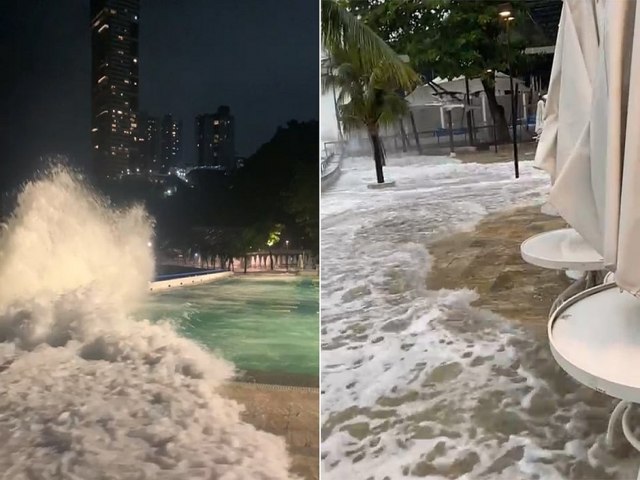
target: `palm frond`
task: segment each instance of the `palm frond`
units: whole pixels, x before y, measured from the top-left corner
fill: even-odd
[[[370,28],[338,4],[333,0],[321,0],[321,17],[322,43],[325,49],[332,55],[337,55],[341,52],[358,52],[362,68],[366,71],[373,71],[379,68],[388,81],[395,83],[396,87],[409,92],[419,81],[418,75]]]

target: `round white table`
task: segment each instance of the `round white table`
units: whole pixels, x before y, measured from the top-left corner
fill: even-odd
[[[633,430],[629,424],[629,413],[633,403],[640,403],[640,358],[640,299],[627,292],[622,291],[613,283],[596,286],[579,293],[566,301],[552,314],[548,324],[548,335],[552,354],[559,365],[569,374],[581,383],[591,388],[621,400],[612,413],[607,431],[607,443],[611,446],[614,427],[621,420],[623,434],[636,450],[640,451],[640,441],[633,434]],[[637,478],[640,480],[640,470]]]
[[[583,239],[578,232],[571,228],[565,228],[541,233],[530,237],[521,244],[521,256],[528,263],[544,268],[558,270],[596,271],[604,269],[604,262],[602,256]]]
[[[522,243],[520,249],[523,260],[530,264],[549,269],[573,272],[581,272],[578,279],[563,292],[559,296],[554,302],[551,308],[551,315],[561,303],[583,289],[592,287],[598,283],[598,272],[604,269],[604,261],[601,255],[595,250],[582,238],[578,232],[571,228],[565,228],[541,233],[529,238]],[[577,275],[570,275],[572,279]]]

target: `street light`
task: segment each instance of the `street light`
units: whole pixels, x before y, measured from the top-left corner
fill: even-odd
[[[500,17],[507,17],[511,16],[511,4],[509,3],[504,3],[500,5],[499,5],[498,9]]]
[[[512,137],[513,143],[514,161],[515,179],[519,178],[518,149],[517,145],[516,102],[513,80],[510,48],[510,23],[515,19],[512,15],[512,9],[510,3],[506,3],[499,6],[498,10],[500,18],[506,22],[507,44],[507,59],[509,71],[510,88],[511,96]]]

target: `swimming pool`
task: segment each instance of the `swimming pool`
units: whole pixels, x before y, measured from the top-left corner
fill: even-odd
[[[153,320],[172,319],[180,333],[194,340],[231,361],[250,378],[271,383],[317,384],[319,340],[318,318],[319,302],[319,288],[317,280],[297,277],[256,275],[231,278],[210,284],[179,289],[150,295],[144,314]]]

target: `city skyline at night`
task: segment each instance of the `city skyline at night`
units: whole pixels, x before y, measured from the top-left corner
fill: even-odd
[[[235,117],[235,147],[237,156],[248,157],[272,137],[277,128],[292,119],[305,120],[318,118],[317,94],[319,69],[316,56],[319,38],[307,25],[319,22],[318,6],[297,1],[282,9],[277,1],[253,3],[221,0],[214,2],[200,0],[178,3],[167,0],[140,0],[138,59],[138,110],[149,112],[160,118],[169,112],[183,122],[183,164],[197,164],[196,115],[215,111],[218,105],[230,105]],[[0,189],[12,188],[44,166],[48,157],[60,155],[67,158],[72,166],[89,171],[92,164],[92,131],[91,14],[90,1],[74,2],[66,0],[59,2],[15,2],[8,4],[0,23],[1,61],[8,71],[19,75],[20,81],[10,81],[0,93],[0,117],[4,126],[0,133],[3,155],[0,161]]]

